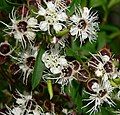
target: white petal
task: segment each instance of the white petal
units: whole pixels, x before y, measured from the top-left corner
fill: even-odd
[[[29,41],[30,40],[34,40],[36,36],[36,33],[31,31],[26,31],[25,34]]]
[[[23,99],[18,98],[16,101],[17,104],[21,104],[24,105],[26,101]]]
[[[84,41],[88,36],[88,34],[87,33],[83,31],[82,34],[82,40]]]
[[[14,107],[12,110],[12,113],[15,115],[21,115],[23,110],[22,109],[18,107]]]
[[[61,59],[60,57],[58,61],[61,66],[67,66],[67,60],[65,58],[61,57]]]
[[[33,17],[31,18],[27,21],[28,26],[31,27],[35,27],[33,26],[37,25],[37,19],[36,19]]]
[[[14,34],[14,38],[19,40],[21,42],[23,38],[23,34],[20,32],[15,32]]]
[[[91,87],[94,92],[97,92],[99,89],[99,84],[95,82],[92,86],[93,87]]]
[[[50,67],[50,71],[54,74],[57,74],[61,72],[61,68],[59,67],[57,68],[53,67],[51,69]]]
[[[46,10],[42,7],[40,7],[38,13],[39,15],[44,16],[46,15]]]
[[[65,12],[63,12],[57,15],[58,19],[58,20],[62,21],[66,21],[67,17],[68,18]]]
[[[48,1],[50,2],[46,2],[48,3],[46,4],[48,9],[51,11],[55,11],[55,5],[51,2],[53,1]]]
[[[71,27],[70,32],[72,36],[79,34],[78,33],[78,28],[76,27]]]
[[[39,25],[40,29],[43,31],[47,31],[48,29],[48,22],[45,21],[41,21]]]
[[[95,72],[96,76],[100,77],[101,76],[103,75],[103,72],[99,70],[96,70]]]
[[[82,17],[84,18],[88,18],[90,10],[86,7],[83,8]]]
[[[70,17],[70,20],[74,22],[74,23],[78,23],[80,21],[80,17],[76,15],[72,15],[74,16]]]
[[[53,26],[54,30],[57,32],[61,30],[62,29],[62,25],[59,23],[55,23]]]

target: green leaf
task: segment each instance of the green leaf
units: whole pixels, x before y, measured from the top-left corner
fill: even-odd
[[[32,89],[34,89],[39,83],[42,77],[42,74],[44,69],[44,65],[41,59],[43,52],[44,54],[44,49],[42,49],[41,46],[37,56],[34,69],[32,77]]]
[[[72,84],[72,86],[66,87],[66,92],[71,96],[72,100],[75,104],[77,107],[78,112],[79,112],[83,111],[81,110],[82,104],[82,94],[79,93],[82,92],[82,87],[80,88],[81,85],[77,84],[76,81],[73,81]]]
[[[64,30],[57,32],[56,35],[57,37],[61,37],[69,33],[69,29],[64,29]]]
[[[100,28],[100,30],[105,31],[114,32],[119,31],[119,28],[118,27],[114,25],[110,25],[106,24],[107,25],[102,25]]]
[[[94,7],[103,6],[108,2],[105,0],[90,0],[90,7]]]
[[[105,46],[107,41],[107,39],[106,41],[107,36],[105,32],[99,32],[97,42],[97,50],[99,50]]]
[[[114,6],[120,3],[120,0],[110,0],[109,5],[108,3],[108,7],[109,9]]]
[[[50,97],[50,101],[52,99],[53,95],[53,94],[52,81],[51,80],[47,80],[47,84],[48,90]]]
[[[79,6],[81,2],[81,0],[72,0],[72,2],[68,8],[67,11],[67,13],[69,16],[73,14],[75,10],[75,8]]]

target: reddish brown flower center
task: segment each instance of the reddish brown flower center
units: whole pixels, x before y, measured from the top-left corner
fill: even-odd
[[[16,73],[17,75],[17,71],[21,68],[18,67],[20,66],[14,63],[10,65],[9,69],[11,74],[15,75]]]
[[[99,96],[102,97],[108,92],[104,89],[99,91]]]
[[[87,24],[86,25],[85,19],[84,21],[83,19],[79,21],[78,28],[84,30],[85,29]]]
[[[4,44],[1,44],[0,48],[0,52],[5,55],[6,54],[10,52],[10,45],[6,43],[2,43]]]
[[[111,62],[107,62],[104,66],[105,71],[108,73],[113,72],[113,66]]]
[[[20,21],[17,25],[18,29],[20,32],[24,32],[27,31],[27,23],[24,21]]]
[[[69,66],[63,69],[62,70],[63,75],[64,73],[64,77],[70,77],[72,73],[72,68]]]
[[[33,69],[35,62],[35,57],[31,56],[32,57],[28,57],[26,60],[26,65],[31,69]]]

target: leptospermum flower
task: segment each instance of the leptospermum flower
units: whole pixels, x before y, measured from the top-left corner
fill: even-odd
[[[61,70],[64,68],[62,67],[67,65],[67,60],[66,60],[64,55],[61,56],[60,54],[60,50],[55,48],[51,48],[50,50],[45,51],[43,55],[42,56],[42,60],[47,68],[50,69],[51,73],[56,74],[62,73],[61,72]]]
[[[105,74],[111,74],[112,73],[114,69],[114,65],[112,63],[110,52],[107,51],[109,50],[103,49],[97,54],[92,54],[91,53],[92,57],[88,63],[88,65],[90,68],[90,69],[94,70],[95,74],[95,75],[99,77],[104,75]]]
[[[64,67],[61,71],[61,73],[57,80],[55,81],[59,84],[61,84],[61,92],[64,93],[64,86],[69,84],[71,87],[71,83],[74,78],[74,73],[72,68],[68,65],[69,66]]]
[[[6,25],[7,29],[4,29],[5,32],[10,35],[13,35],[15,39],[21,43],[23,48],[27,48],[26,47],[28,43],[32,46],[32,43],[36,36],[35,30],[37,23],[37,19],[33,18],[35,17],[29,17],[27,14],[25,18],[24,16],[24,13],[22,14],[21,19],[20,19],[16,17],[16,13],[17,11],[13,8],[12,12],[12,16],[9,15],[9,17],[11,21],[11,25],[6,24],[7,23],[1,22],[5,25]]]
[[[14,96],[15,100],[16,98],[16,104],[18,105],[13,106],[13,108],[12,109],[7,106],[6,105],[7,109],[7,112],[3,113],[1,112],[2,115],[44,115],[43,109],[42,109],[32,97],[32,95],[23,95],[19,92],[17,90],[17,97]]]
[[[104,82],[102,81],[101,83],[95,82],[91,85],[91,89],[93,92],[94,93],[90,93],[85,91],[86,93],[90,95],[89,99],[84,99],[84,101],[88,101],[87,105],[86,105],[81,108],[89,107],[87,106],[92,106],[92,107],[91,109],[86,112],[91,114],[90,115],[93,113],[95,113],[101,110],[100,107],[101,107],[103,103],[107,103],[110,107],[113,106],[115,106],[115,104],[112,100],[110,96],[110,95],[112,92],[114,88],[115,87],[112,87],[109,81]]]
[[[76,9],[75,15],[74,13],[70,18],[70,23],[71,27],[70,30],[70,34],[73,36],[75,36],[75,41],[78,37],[80,40],[81,46],[83,42],[87,39],[89,39],[90,43],[91,42],[97,39],[97,34],[95,33],[99,30],[98,23],[99,22],[95,22],[98,20],[98,16],[97,15],[95,11],[95,13],[90,11],[92,10],[90,9],[89,9],[86,7],[82,8],[84,9],[78,8],[80,9]]]
[[[19,54],[20,56],[20,58],[18,58],[19,63],[18,61],[19,67],[20,69],[17,71],[22,70],[23,72],[23,83],[27,84],[28,78],[31,72],[32,73],[33,72],[35,61],[38,51],[38,47],[31,47],[33,48],[29,50],[31,51],[27,51],[21,54]]]
[[[56,32],[57,32],[61,30],[66,27],[64,23],[66,22],[67,18],[66,12],[61,8],[60,8],[55,4],[51,1],[46,2],[45,0],[44,1],[46,5],[46,8],[42,7],[42,5],[39,5],[39,10],[37,14],[36,12],[37,16],[42,16],[44,17],[44,21],[40,21],[39,28],[43,31],[48,31],[49,35],[51,32],[50,33],[51,27],[51,25]]]

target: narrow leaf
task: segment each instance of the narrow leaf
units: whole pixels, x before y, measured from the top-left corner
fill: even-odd
[[[52,99],[53,95],[53,94],[52,81],[51,80],[47,80],[47,84],[48,90],[50,97],[50,101]]]
[[[41,48],[38,53],[36,60],[34,69],[32,77],[32,89],[34,89],[39,83],[41,79],[44,68],[44,65],[41,59],[43,52],[44,54],[44,49]]]

